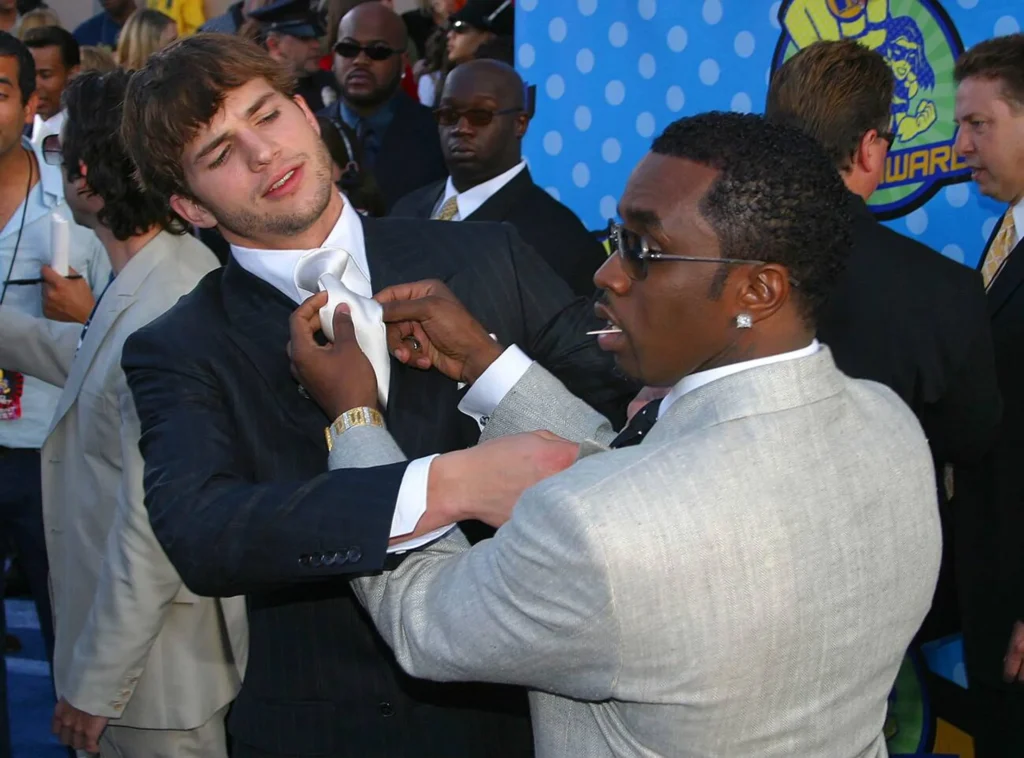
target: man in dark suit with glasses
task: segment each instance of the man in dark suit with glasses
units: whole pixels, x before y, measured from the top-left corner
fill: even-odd
[[[341,99],[318,114],[355,129],[365,149],[367,166],[374,173],[389,208],[401,197],[416,189],[444,177],[446,172],[434,121],[429,109],[412,100],[401,90],[400,83],[406,61],[407,31],[400,17],[381,3],[363,3],[342,17],[335,47],[334,71],[341,89]]]
[[[594,292],[593,275],[606,259],[604,248],[569,209],[534,183],[520,149],[530,121],[524,83],[512,67],[495,60],[477,60],[462,64],[447,77],[440,105],[435,114],[449,177],[423,187],[399,201],[390,215],[456,221],[489,221],[510,223],[578,295],[589,296]]]

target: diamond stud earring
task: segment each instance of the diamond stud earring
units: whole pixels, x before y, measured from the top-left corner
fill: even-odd
[[[735,326],[739,329],[747,329],[752,328],[753,321],[752,316],[748,313],[739,313],[735,319]]]

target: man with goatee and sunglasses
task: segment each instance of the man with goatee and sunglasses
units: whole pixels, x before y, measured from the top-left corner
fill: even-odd
[[[409,192],[445,177],[446,170],[434,119],[429,109],[413,100],[400,89],[401,77],[406,64],[407,30],[401,18],[381,2],[368,2],[357,6],[342,18],[334,51],[334,71],[341,89],[341,100],[318,113],[337,123],[342,122],[355,130],[364,146],[367,167],[376,177],[388,208]]]

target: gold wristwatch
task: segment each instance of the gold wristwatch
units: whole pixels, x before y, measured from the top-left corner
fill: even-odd
[[[368,407],[358,407],[349,410],[340,415],[331,425],[325,428],[325,435],[328,451],[332,450],[334,437],[339,436],[349,429],[360,426],[370,426],[385,427],[383,416],[378,410]]]

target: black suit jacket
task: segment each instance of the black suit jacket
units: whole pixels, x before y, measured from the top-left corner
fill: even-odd
[[[588,231],[572,211],[535,184],[528,169],[526,167],[468,217],[468,221],[500,221],[512,224],[523,238],[569,285],[578,295],[589,296],[594,293],[593,275],[606,259],[606,251],[593,234]],[[395,204],[390,215],[395,216],[429,219],[445,188],[445,179],[415,191]]]
[[[394,115],[382,138],[379,151],[371,168],[389,210],[402,197],[416,189],[443,178],[447,175],[436,122],[430,109],[414,101],[400,90],[394,97]],[[336,122],[341,121],[341,100],[318,113]]]
[[[915,413],[927,436],[935,459],[946,549],[933,606],[919,637],[924,642],[954,631],[958,626],[956,587],[954,578],[953,531],[941,477],[946,463],[966,466],[978,463],[996,434],[1001,409],[984,291],[978,274],[877,222],[861,199],[850,194],[850,208],[853,218],[853,251],[819,323],[819,338],[831,347],[838,367],[851,376],[877,381],[893,389]]]
[[[979,274],[880,224],[860,198],[850,193],[850,209],[853,220],[853,251],[818,323],[818,338],[832,348],[838,367],[850,376],[878,381],[894,390],[918,416],[937,462],[964,465],[978,461],[994,437],[1001,413],[984,289]]]
[[[481,685],[442,685],[413,680],[401,672],[351,594],[344,575],[381,569],[396,496],[406,465],[327,472],[324,428],[329,421],[315,404],[301,395],[290,374],[286,348],[289,316],[296,304],[233,262],[209,275],[168,313],[127,340],[122,360],[141,420],[147,506],[156,535],[187,586],[202,596],[247,595],[251,644],[247,674],[228,723],[238,750],[293,756],[513,756],[530,754],[530,737],[523,692]],[[515,343],[559,375],[573,391],[621,418],[634,387],[612,377],[610,361],[583,332],[600,325],[586,300],[576,298],[509,226],[364,219],[366,250],[374,289],[429,277],[441,278],[488,329],[506,344]],[[392,435],[410,458],[467,447],[479,438],[476,423],[457,411],[458,385],[435,372],[418,371],[394,362],[386,417]]]
[[[1022,690],[1021,684],[1007,685],[1001,680],[1002,664],[1015,620],[1024,621],[1024,551],[1021,547],[1021,537],[1024,533],[1024,285],[1024,243],[1019,243],[988,290],[987,304],[995,352],[997,378],[1004,409],[996,437],[980,464],[956,472],[956,492],[954,498],[956,569],[963,616],[965,650],[968,677],[992,685]],[[982,264],[998,230],[998,225],[981,260]]]

